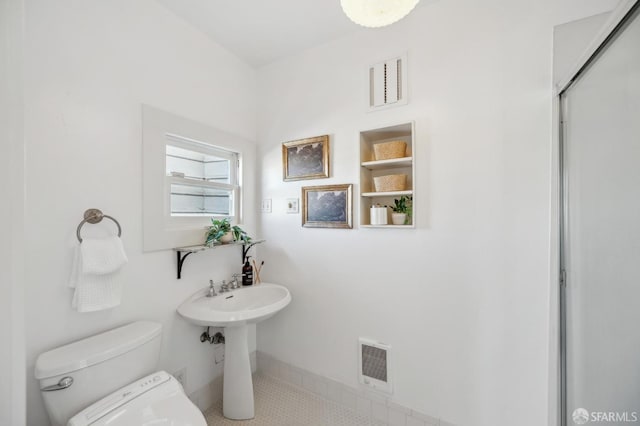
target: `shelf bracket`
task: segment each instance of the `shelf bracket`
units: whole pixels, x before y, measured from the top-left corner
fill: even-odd
[[[188,251],[183,255],[182,256],[182,251],[178,250],[177,252],[176,250],[177,258],[177,279],[181,279],[181,273],[184,261],[190,254],[195,253],[192,251]]]
[[[242,264],[249,251],[253,246],[264,242],[266,240],[253,240],[249,242],[242,241],[226,244],[221,244],[209,246],[201,245],[203,246],[191,246],[176,248],[175,247],[177,263],[177,279],[181,279],[181,275],[185,259],[191,254],[205,250],[229,246],[242,246]]]
[[[257,244],[258,243],[251,243],[247,244],[243,244],[242,247],[242,264],[244,264],[246,258],[249,251],[253,246]]]

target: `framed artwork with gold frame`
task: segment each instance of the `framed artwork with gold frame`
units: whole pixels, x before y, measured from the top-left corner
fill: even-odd
[[[325,178],[329,178],[329,135],[308,138],[282,143],[283,173],[283,181],[290,181]]]
[[[353,205],[352,200],[353,184],[341,184],[339,185],[331,185],[302,187],[302,226],[312,228],[334,228],[353,229],[352,214]]]

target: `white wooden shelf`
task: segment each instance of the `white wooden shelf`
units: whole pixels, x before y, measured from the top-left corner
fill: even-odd
[[[415,222],[405,225],[392,225],[390,216],[388,225],[372,225],[370,218],[370,208],[375,205],[382,205],[393,206],[395,200],[403,196],[414,197],[415,189],[415,147],[414,122],[403,123],[359,132],[360,140],[360,186],[359,207],[360,217],[359,224],[361,228],[408,229],[415,228]],[[404,157],[384,160],[376,160],[374,147],[377,143],[401,140],[407,143],[407,149]],[[405,174],[407,178],[406,190],[399,191],[375,192],[374,178],[394,174]],[[412,218],[415,219],[415,203]]]
[[[406,191],[402,191],[380,192],[370,192],[362,193],[361,196],[364,197],[392,197],[406,195],[412,195],[414,191],[410,190],[404,190]]]
[[[257,244],[261,244],[267,240],[252,240],[248,242],[240,240],[242,241],[236,241],[229,243],[222,243],[211,245],[200,245],[177,247],[173,249],[177,255],[177,279],[181,279],[182,270],[185,259],[191,254],[222,247],[238,246],[242,246],[242,261],[244,261],[250,248]]]
[[[384,160],[372,161],[368,161],[361,163],[361,166],[365,168],[370,170],[391,169],[396,168],[411,167],[413,162],[413,157],[403,157],[403,158]]]
[[[194,253],[202,251],[224,247],[244,245],[253,245],[262,243],[267,240],[252,240],[248,243],[244,241],[235,241],[228,243],[218,243],[211,245],[200,245],[186,246],[173,248],[174,251],[190,252]]]

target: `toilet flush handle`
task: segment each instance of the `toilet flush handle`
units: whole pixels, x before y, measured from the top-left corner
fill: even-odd
[[[61,390],[65,389],[69,387],[73,384],[74,380],[72,377],[67,376],[61,379],[60,380],[57,384],[52,385],[42,388],[41,391],[45,391],[45,392]]]

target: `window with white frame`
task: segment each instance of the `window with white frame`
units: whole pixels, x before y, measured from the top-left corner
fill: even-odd
[[[188,140],[179,136],[168,134],[167,138],[166,151],[166,189],[169,194],[170,216],[214,216],[229,217],[232,221],[236,218],[239,208],[238,204],[240,187],[238,178],[239,166],[239,153],[217,147],[204,143]]]
[[[143,242],[144,252],[204,244],[206,227],[210,226],[212,218],[229,217],[232,224],[245,224],[246,190],[243,186],[244,172],[255,169],[255,144],[241,137],[184,117],[143,104],[142,110]],[[248,188],[249,198],[253,196],[252,188]]]

